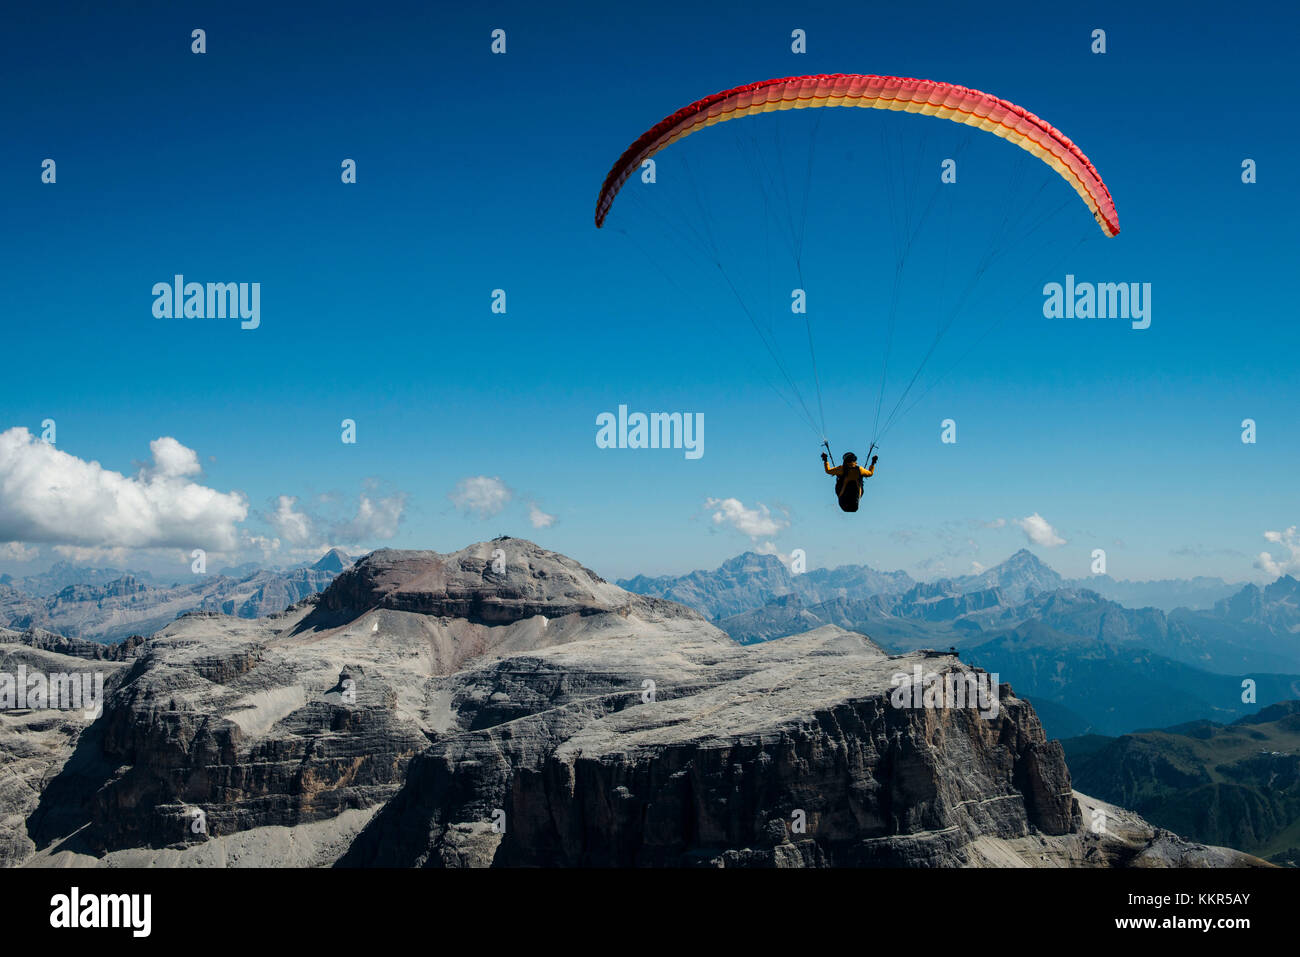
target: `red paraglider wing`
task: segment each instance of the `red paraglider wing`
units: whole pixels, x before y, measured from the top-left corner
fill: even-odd
[[[717,93],[684,107],[654,126],[625,151],[607,175],[599,194],[595,215],[596,227],[601,227],[621,186],[643,162],[669,145],[702,128],[733,119],[779,110],[844,106],[896,110],[931,115],[979,128],[1010,141],[1048,164],[1072,186],[1088,206],[1105,234],[1113,237],[1120,231],[1113,198],[1092,163],[1063,133],[1019,106],[976,90],[952,84],[919,79],[853,74],[828,74],[768,80]]]

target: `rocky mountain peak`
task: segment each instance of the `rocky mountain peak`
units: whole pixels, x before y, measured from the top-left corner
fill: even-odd
[[[311,566],[313,570],[339,573],[352,564],[352,559],[341,549],[336,547],[331,549]]]
[[[1235,594],[1216,602],[1214,614],[1235,622],[1262,625],[1287,633],[1300,628],[1300,582],[1290,575],[1283,575],[1263,588],[1249,583]]]
[[[957,583],[964,592],[979,587],[998,587],[1011,599],[1018,601],[1035,592],[1049,591],[1062,587],[1065,583],[1063,578],[1027,549],[1021,549],[1003,562],[980,573],[959,579]]]
[[[1295,598],[1300,592],[1300,581],[1288,574],[1281,576],[1263,588],[1263,594],[1266,600],[1273,601],[1281,601]]]
[[[718,571],[752,575],[759,574],[767,574],[788,575],[789,573],[782,561],[774,555],[750,551],[746,551],[722,563]]]
[[[1030,576],[1058,582],[1062,581],[1061,576],[1035,555],[1027,549],[1022,548],[992,570],[1004,575],[1011,575]]]
[[[619,610],[646,603],[646,599],[629,594],[571,559],[523,539],[503,537],[444,555],[434,551],[383,549],[368,554],[340,574],[322,594],[318,606],[324,612],[351,618],[377,608],[464,619],[478,624],[503,625],[540,615],[550,618]],[[682,615],[694,615],[683,608]]]

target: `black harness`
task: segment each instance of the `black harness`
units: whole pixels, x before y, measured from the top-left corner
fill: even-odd
[[[863,492],[863,478],[856,462],[841,466],[841,473],[837,478],[835,491],[841,507],[844,511],[856,511]]]

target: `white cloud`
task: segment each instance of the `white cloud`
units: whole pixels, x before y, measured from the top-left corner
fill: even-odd
[[[757,544],[754,548],[754,551],[763,555],[772,555],[778,558],[788,569],[792,569],[795,558],[794,552],[785,552],[778,548],[773,542],[766,541]]]
[[[529,521],[535,529],[543,529],[551,527],[556,522],[556,516],[547,513],[543,511],[534,503],[529,503]]]
[[[1020,527],[1025,533],[1030,543],[1046,547],[1055,547],[1067,543],[1050,524],[1040,515],[1036,512],[1030,516],[1022,519],[1014,519],[1013,523]]]
[[[359,495],[355,512],[351,518],[339,517],[337,508],[343,504],[341,494],[318,495],[315,501],[331,507],[332,516],[298,509],[300,498],[290,495],[277,496],[275,510],[265,518],[277,537],[247,535],[244,548],[259,550],[265,556],[276,553],[287,559],[305,559],[318,557],[334,546],[360,548],[377,540],[392,538],[397,532],[405,512],[408,496],[400,491],[387,496],[375,494],[382,484],[377,480],[369,479],[362,482],[364,490]]]
[[[360,496],[357,513],[352,520],[333,529],[333,540],[342,542],[353,543],[392,538],[396,534],[407,502],[405,493],[397,493],[387,497],[373,499],[364,493]]]
[[[767,506],[760,503],[754,508],[747,508],[736,498],[719,499],[711,498],[705,501],[705,508],[716,509],[712,517],[714,525],[730,525],[737,530],[753,539],[773,536],[788,526],[789,522],[781,518],[773,516]]]
[[[196,453],[169,436],[150,442],[153,461],[132,478],[104,468],[96,461],[84,461],[32,436],[27,429],[19,427],[0,433],[0,541],[40,542],[76,548],[104,549],[164,547],[207,548],[213,550],[234,548],[238,541],[236,525],[247,517],[248,505],[241,492],[222,493],[188,479],[200,471]]]
[[[1277,562],[1269,552],[1261,552],[1255,562],[1253,566],[1263,571],[1271,578],[1277,578],[1282,576],[1285,572],[1286,562]]]
[[[990,529],[998,529],[1003,528],[1007,523],[1005,518],[998,518],[991,521],[985,521],[980,523],[983,528]]]
[[[324,541],[310,540],[303,545],[289,546],[277,537],[246,534],[239,553],[219,556],[215,559],[209,554],[209,566],[220,564],[239,564],[246,561],[257,561],[265,564],[278,563],[311,563],[318,559],[335,544]]]
[[[1261,552],[1253,565],[1273,578],[1279,577],[1300,568],[1300,537],[1297,533],[1297,526],[1292,526],[1283,531],[1265,531],[1264,538],[1271,543],[1280,545],[1288,551],[1289,557],[1278,560],[1269,551]]]
[[[255,550],[261,553],[263,560],[267,560],[281,550],[281,542],[279,538],[272,538],[267,536],[251,535],[246,535],[243,545],[244,552]]]
[[[981,574],[986,570],[986,566],[977,561],[971,561],[971,574]]]
[[[302,545],[313,539],[313,521],[306,513],[295,511],[295,507],[298,501],[297,497],[288,495],[280,495],[277,500],[276,510],[267,520],[279,536],[292,545]],[[275,548],[280,547],[277,541]]]
[[[485,519],[501,512],[513,497],[510,489],[497,477],[478,476],[462,479],[448,496],[457,508],[464,513],[476,513],[480,519]]]
[[[0,560],[4,560],[25,563],[35,560],[39,554],[39,549],[26,546],[20,542],[5,542],[0,544]]]
[[[75,564],[100,565],[120,565],[125,564],[133,550],[123,547],[103,547],[89,546],[57,545],[52,550],[63,558]]]
[[[143,478],[154,479],[179,478],[200,473],[201,469],[196,452],[184,446],[174,438],[163,436],[151,442],[150,447],[154,462],[152,466],[145,466],[141,474]]]

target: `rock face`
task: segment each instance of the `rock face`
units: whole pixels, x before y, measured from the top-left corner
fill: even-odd
[[[67,656],[95,660],[122,661],[135,656],[136,651],[144,640],[142,636],[136,635],[115,644],[105,644],[57,634],[37,628],[30,628],[20,633],[7,629],[0,628],[0,642],[25,645],[31,648]]]
[[[320,610],[347,618],[371,609],[380,608],[445,618],[458,618],[482,625],[509,625],[531,617],[559,618],[569,615],[667,606],[651,599],[630,595],[564,556],[544,552],[528,543],[516,548],[514,539],[501,539],[500,545],[511,547],[512,555],[502,547],[498,558],[471,549],[448,557],[425,551],[380,550],[339,576],[339,580],[321,597]]]
[[[61,777],[68,771],[93,719],[81,710],[40,709],[0,710],[0,866],[14,866],[33,856],[38,846],[31,833],[40,829],[42,821],[57,820],[57,828],[72,828],[85,821],[75,807],[69,817],[61,817],[64,809],[42,804],[47,794],[59,794]],[[35,630],[21,634],[0,629],[0,684],[30,674],[104,675],[104,693],[110,693],[119,683],[126,664],[103,657],[75,654],[81,650],[74,641],[65,647],[71,654],[48,649],[55,637]],[[97,649],[107,652],[124,651],[124,646],[93,645]],[[86,753],[95,752],[93,745]]]
[[[1147,863],[1243,863],[1238,854],[1168,840],[1130,815],[1122,834],[1094,836],[1084,826],[1059,744],[1047,741],[1033,709],[1002,684],[994,707],[896,707],[894,687],[916,667],[937,676],[988,678],[946,654],[887,655],[864,636],[831,627],[751,647],[740,647],[694,612],[665,600],[629,594],[569,559],[522,540],[503,538],[449,554],[384,550],[363,558],[319,596],[276,616],[252,620],[205,612],[186,615],[114,661],[93,661],[43,649],[49,638],[0,633],[0,652],[111,670],[104,715],[94,720],[69,712],[0,713],[0,758],[13,773],[0,788],[0,862],[31,865],[338,864],[346,866],[785,866],[1112,865],[1136,863],[1144,848],[1161,847]]]
[[[1071,833],[1079,822],[1059,744],[1046,741],[1031,709],[1003,687],[1000,715],[990,721],[970,709],[901,709],[889,703],[890,677],[911,667],[920,656],[888,657],[863,636],[826,628],[750,650],[700,642],[644,656],[645,648],[568,646],[542,660],[515,657],[457,675],[465,732],[438,742],[412,762],[405,786],[364,832],[342,863],[398,866],[485,864],[546,866],[847,865],[925,866],[969,863],[964,847],[981,835],[1015,838]],[[927,659],[936,670],[967,671],[954,658]],[[646,701],[639,687],[647,680],[655,682],[655,701]],[[528,705],[524,716],[499,707],[522,699]],[[506,822],[504,835],[492,831],[493,813]],[[472,768],[473,787],[465,787],[465,769]]]

